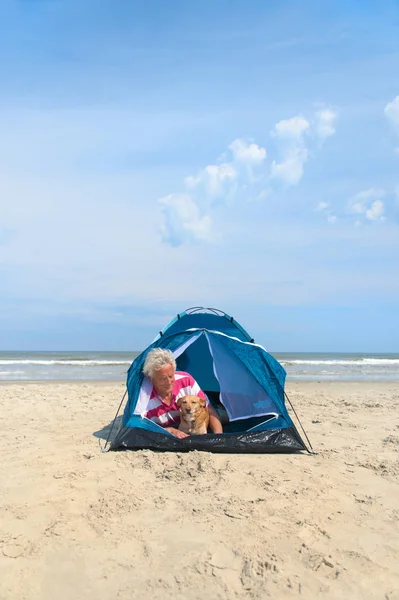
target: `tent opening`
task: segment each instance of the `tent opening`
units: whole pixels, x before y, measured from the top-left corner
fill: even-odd
[[[269,395],[240,360],[223,342],[223,337],[208,334],[208,332],[201,332],[190,345],[178,348],[174,352],[178,371],[184,371],[191,374],[208,397],[211,403],[218,412],[222,422],[225,433],[240,432],[245,432],[267,421],[275,419],[279,416],[275,406]]]

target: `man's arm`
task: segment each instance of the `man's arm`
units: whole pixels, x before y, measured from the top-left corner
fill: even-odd
[[[209,426],[213,433],[223,433],[223,430],[222,425],[217,412],[210,404],[208,408],[209,416]]]
[[[188,434],[176,428],[172,427],[166,427],[165,430],[171,433],[176,437],[182,439],[188,437]]]

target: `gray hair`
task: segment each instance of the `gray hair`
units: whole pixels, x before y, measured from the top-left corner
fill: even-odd
[[[144,375],[149,378],[152,379],[154,372],[158,370],[167,365],[172,364],[174,369],[176,369],[176,362],[172,352],[168,350],[160,348],[152,348],[147,355],[144,363],[143,370]]]

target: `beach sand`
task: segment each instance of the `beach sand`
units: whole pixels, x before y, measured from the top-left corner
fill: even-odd
[[[1,453],[0,472],[0,600],[92,599],[97,600],[171,599],[188,600],[289,598],[368,599],[394,600],[399,598],[399,385],[394,383],[290,383],[287,389],[318,455],[221,455],[198,452],[157,454],[149,451],[99,453],[98,440],[112,419],[124,391],[124,383],[59,383],[0,384]]]

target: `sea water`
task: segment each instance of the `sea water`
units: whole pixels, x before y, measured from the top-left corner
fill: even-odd
[[[93,380],[124,381],[129,367],[139,351],[129,352],[0,352],[0,381],[80,380],[85,381]],[[271,353],[287,370],[287,379],[293,381],[303,380],[314,381],[341,381],[346,380],[371,381],[376,380],[399,381],[399,354],[325,353]]]

